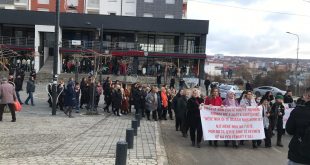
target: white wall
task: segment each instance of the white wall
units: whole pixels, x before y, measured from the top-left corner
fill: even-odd
[[[35,68],[36,72],[38,72],[40,68],[40,54],[38,50],[38,49],[40,45],[40,32],[54,32],[54,26],[44,25],[35,25],[35,46]],[[58,57],[58,74],[60,73],[61,65],[60,54]],[[61,41],[62,37],[62,32],[60,28],[59,33],[59,41]],[[45,61],[48,55],[47,53],[47,56],[44,53],[44,61]]]
[[[125,16],[136,16],[136,11],[137,1],[135,0],[123,0],[122,15]]]

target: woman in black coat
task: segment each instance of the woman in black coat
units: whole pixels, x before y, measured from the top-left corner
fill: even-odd
[[[175,122],[176,131],[178,131],[180,129],[183,135],[183,137],[186,137],[186,130],[184,126],[185,126],[186,119],[187,105],[187,101],[186,97],[185,92],[184,90],[180,90],[178,94],[174,97],[172,105],[175,113],[176,123]]]
[[[202,125],[200,117],[200,108],[199,110],[200,105],[205,101],[200,97],[200,92],[198,89],[194,89],[192,95],[192,97],[188,100],[187,105],[189,121],[190,131],[190,135],[192,143],[192,146],[196,146],[194,145],[197,144],[197,148],[200,148],[200,144],[202,139],[203,134],[202,129]],[[197,135],[196,137],[196,133],[197,131]],[[197,137],[197,141],[196,139]]]
[[[72,117],[71,112],[72,114],[72,110],[75,105],[76,101],[75,102],[76,97],[75,99],[75,93],[74,88],[72,84],[73,83],[69,83],[67,86],[66,90],[65,88],[65,92],[64,105],[66,106],[66,110],[63,112],[70,118]]]
[[[112,95],[113,107],[114,105],[113,113],[118,116],[120,116],[119,112],[121,107],[122,99],[122,93],[120,87],[120,85],[116,85],[115,90]]]

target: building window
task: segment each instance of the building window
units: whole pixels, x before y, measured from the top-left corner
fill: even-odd
[[[125,15],[128,16],[134,16],[135,14],[131,12],[125,12]]]
[[[50,3],[49,0],[38,0],[38,4],[49,4]]]
[[[166,4],[175,4],[175,0],[166,0]]]
[[[174,15],[169,14],[165,14],[165,18],[168,18],[173,19],[174,17]]]
[[[45,8],[38,8],[37,11],[49,11],[49,9]]]
[[[153,17],[153,14],[151,13],[145,13],[144,12],[143,17]]]
[[[108,15],[112,15],[115,16],[116,14],[116,12],[108,12]]]
[[[108,0],[108,2],[117,2],[117,0]]]
[[[145,3],[153,3],[153,0],[144,0]]]
[[[135,3],[135,0],[126,0],[128,1],[124,1],[127,3]]]

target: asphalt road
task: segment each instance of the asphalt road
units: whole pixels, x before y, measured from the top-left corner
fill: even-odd
[[[181,132],[175,131],[174,121],[168,120],[166,121],[161,121],[161,129],[164,142],[170,165],[263,165],[282,165],[287,164],[287,160],[288,144],[291,138],[289,135],[284,135],[283,140],[284,147],[283,148],[275,146],[276,137],[274,136],[272,140],[273,148],[264,148],[264,143],[262,143],[262,146],[254,150],[250,141],[246,141],[244,146],[241,146],[237,149],[232,148],[231,146],[225,147],[223,142],[219,142],[219,147],[208,146],[207,142],[203,142],[201,148],[192,147],[191,144],[190,137],[186,138],[181,137]]]

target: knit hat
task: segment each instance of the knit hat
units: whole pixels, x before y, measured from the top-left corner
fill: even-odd
[[[277,99],[284,99],[283,95],[278,95],[274,98]]]

